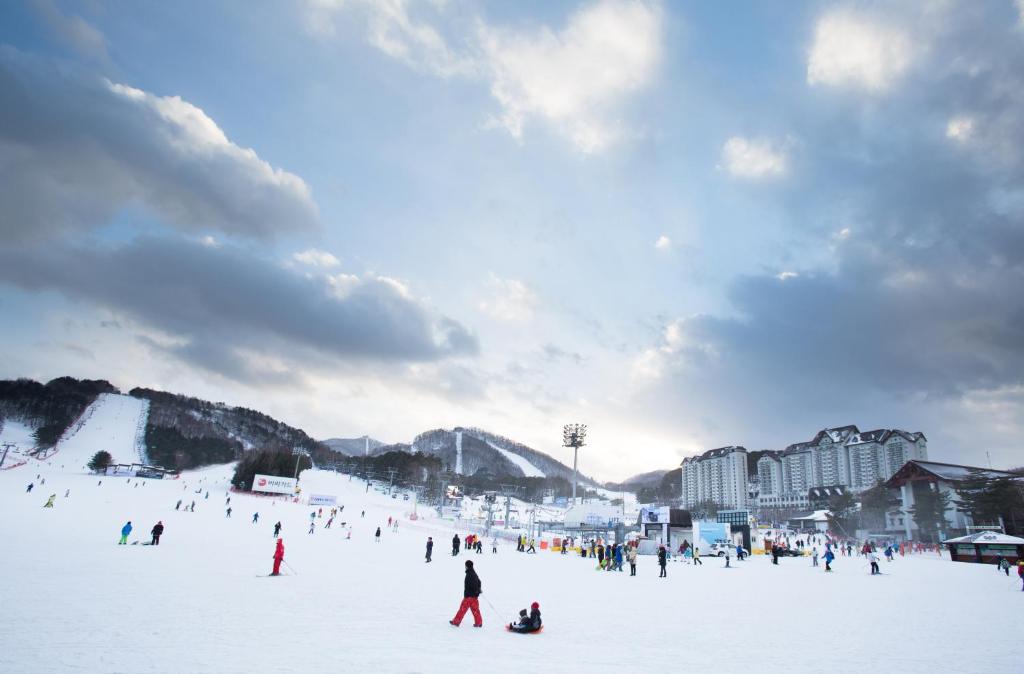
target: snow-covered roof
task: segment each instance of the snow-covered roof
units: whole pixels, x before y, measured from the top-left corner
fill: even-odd
[[[825,522],[828,520],[829,510],[816,510],[806,515],[795,517],[791,517],[789,521],[806,521]]]
[[[968,543],[989,544],[1020,545],[1024,545],[1024,538],[1007,535],[999,532],[989,531],[984,531],[953,539],[946,540],[945,543],[968,544]]]

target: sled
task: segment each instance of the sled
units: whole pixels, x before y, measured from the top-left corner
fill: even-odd
[[[527,635],[540,634],[544,628],[543,624],[538,630],[531,632],[518,632],[514,630],[508,625],[506,625],[505,628],[507,632],[513,633],[517,633]]]

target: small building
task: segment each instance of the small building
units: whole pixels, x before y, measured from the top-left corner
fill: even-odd
[[[828,531],[828,510],[818,510],[791,518],[787,522],[788,526],[798,531],[809,531],[811,530],[824,533]]]
[[[1016,564],[1018,560],[1024,559],[1024,539],[992,531],[985,531],[944,541],[949,549],[952,561],[995,564],[1000,556],[1004,557],[1012,564]]]

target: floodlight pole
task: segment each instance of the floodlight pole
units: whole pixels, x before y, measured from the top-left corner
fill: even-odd
[[[563,446],[574,448],[574,471],[572,495],[572,504],[576,505],[576,499],[578,476],[578,452],[579,448],[585,445],[585,439],[587,426],[584,424],[566,424],[563,428]]]

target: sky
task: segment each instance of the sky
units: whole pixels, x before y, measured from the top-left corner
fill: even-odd
[[[675,466],[685,457],[720,445],[775,450],[841,424],[925,432],[930,459],[1004,468],[1024,462],[1024,1],[660,3],[624,1],[485,3],[466,0],[333,0],[157,3],[90,0],[14,0],[0,9],[0,377],[105,378],[125,390],[139,385],[255,408],[320,438],[368,436],[401,443],[432,427],[476,426],[505,435],[571,463],[571,451],[560,446],[563,423],[588,423],[581,472],[606,480]]]

